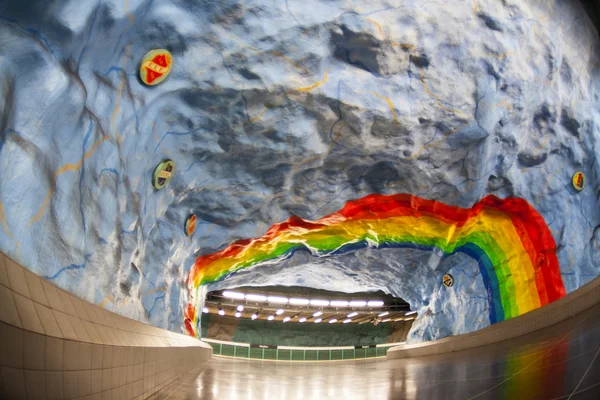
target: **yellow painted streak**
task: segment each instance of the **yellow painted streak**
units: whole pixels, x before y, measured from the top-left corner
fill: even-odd
[[[295,92],[307,92],[312,90],[322,85],[328,81],[329,75],[328,77],[329,65],[324,73],[324,77],[322,80],[315,83],[309,86],[293,89],[287,92],[283,95],[273,104],[265,105],[265,107],[261,113],[251,119],[247,124],[253,123],[263,117],[267,110],[271,108],[279,106],[282,103],[286,96]]]
[[[302,70],[304,73],[309,74],[309,71],[305,68],[301,66],[293,60],[286,56],[282,54],[275,51],[271,51],[266,54],[270,54],[272,55],[283,59],[287,61],[292,65],[298,69]]]
[[[129,13],[129,11],[128,0],[124,0],[125,8],[125,12],[130,21],[130,24],[133,24],[134,20],[135,17]]]
[[[97,304],[99,307],[103,307],[104,309],[105,304],[109,301],[111,301],[112,302],[114,298],[113,297],[112,295],[108,295],[110,296],[105,297],[101,302]]]
[[[4,208],[3,209],[3,204],[0,200],[0,222],[7,235],[15,242],[15,254],[18,255],[19,242],[18,241],[15,237],[10,231],[5,219]]]
[[[142,295],[144,296],[157,292],[162,291],[166,291],[167,289],[167,287],[165,286],[154,289],[150,289]]]
[[[493,53],[488,51],[487,54],[487,55],[500,59],[505,58],[509,55],[515,52],[513,51],[509,51],[504,53],[498,54]]]
[[[408,158],[408,160],[412,160],[419,156],[425,149],[435,146],[444,142],[449,136],[468,125],[470,124],[468,123],[465,124],[461,126],[460,126],[445,134],[443,138],[435,142],[430,143],[422,146],[421,148]]]
[[[370,18],[367,18],[365,19],[372,23],[376,25],[381,35],[383,41],[384,39],[385,41],[385,35],[381,25],[376,21]]]
[[[539,147],[534,150],[534,154],[541,150],[541,149],[545,147],[545,146],[549,140],[549,135],[547,134],[546,133],[546,137],[544,141]]]
[[[491,210],[485,210],[471,218],[462,226],[458,227],[435,218],[422,215],[418,217],[412,216],[393,217],[377,220],[368,220],[338,221],[339,216],[333,215],[326,219],[318,220],[325,226],[308,231],[303,229],[284,231],[274,237],[264,239],[260,238],[256,239],[240,253],[234,257],[222,258],[215,260],[194,276],[193,282],[197,286],[203,276],[216,276],[224,271],[234,272],[243,263],[262,258],[271,253],[282,243],[315,243],[333,237],[341,237],[345,243],[359,240],[366,234],[394,237],[411,236],[419,238],[444,239],[447,244],[454,243],[461,238],[477,232],[484,232],[490,236],[505,253],[508,271],[512,277],[515,288],[515,293],[519,315],[541,306],[536,284],[534,268],[514,226],[510,217],[503,213]]]
[[[412,51],[416,50],[416,46],[410,44],[402,43],[389,42],[389,44],[393,47],[401,47],[407,49],[414,50]]]
[[[395,107],[393,103],[389,98],[379,94],[373,91],[370,91],[368,92],[386,101],[388,104],[391,110],[394,120],[396,124],[399,124],[395,110]]]
[[[464,115],[460,110],[456,110],[450,109],[445,106],[444,105],[438,96],[433,93],[429,88],[425,81],[425,74],[423,69],[420,65],[418,67],[421,73],[421,82],[424,89],[427,93],[437,101],[439,106],[443,109],[450,112],[458,114],[464,116]]]
[[[98,146],[109,137],[105,136],[96,142],[95,142],[93,146],[85,153],[83,159],[74,164],[69,163],[65,164],[57,170],[55,172],[53,176],[54,183],[60,174],[69,171],[75,171],[81,168],[83,161],[91,156],[96,150]],[[36,222],[42,216],[53,193],[53,189],[49,189],[45,198],[37,214],[29,220],[28,224],[26,228],[28,230],[32,223]]]

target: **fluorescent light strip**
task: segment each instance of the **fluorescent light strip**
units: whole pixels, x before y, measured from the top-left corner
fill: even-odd
[[[237,307],[237,311],[238,311],[240,312],[244,310],[244,306],[242,305],[238,305]]]
[[[320,318],[316,319],[315,318],[314,323],[319,323],[323,320]]]
[[[367,305],[370,307],[380,307],[384,305],[384,302],[380,300],[370,300],[372,301],[368,301]]]
[[[389,312],[386,311],[381,313],[377,316],[382,317],[390,314],[389,313]]]
[[[349,323],[352,321],[352,320],[348,318],[349,319],[345,319],[343,322],[344,324]]]
[[[367,302],[363,300],[352,300],[354,301],[350,301],[349,304],[352,307],[362,307],[366,306]]]
[[[272,303],[284,304],[288,303],[288,298],[284,297],[274,296],[268,296],[268,301]]]
[[[330,324],[333,323],[337,322],[337,318],[336,320],[335,318],[330,320],[329,321]]]
[[[330,303],[331,306],[336,307],[344,307],[348,306],[348,301],[338,300],[332,300]]]
[[[263,302],[267,300],[267,297],[263,295],[253,294],[246,294],[245,296],[246,300],[261,302]]]
[[[231,291],[224,291],[223,294],[223,296],[227,298],[238,299],[244,299],[244,294],[242,293]]]
[[[220,315],[223,316],[225,315],[225,311],[221,309],[218,311],[219,316]]]
[[[209,313],[209,311],[208,307],[204,307],[203,310],[204,313]]]
[[[283,319],[283,321],[284,323],[290,321],[291,317],[287,316]]]
[[[251,318],[253,320],[257,319],[258,317],[258,316],[256,313],[252,315]]]
[[[240,312],[236,312],[235,315],[236,318],[240,318],[241,317],[241,313]]]
[[[358,313],[357,312],[353,312],[349,314],[348,313],[347,318],[351,318],[358,315]]]
[[[323,313],[322,311],[318,311],[314,313],[313,316],[314,317],[318,317],[322,315]]]
[[[406,313],[404,314],[406,315],[411,315],[417,313],[417,311],[410,311]]]
[[[272,321],[275,317],[273,315],[269,315],[267,319],[270,321]]]
[[[305,322],[307,319],[308,318],[303,317],[301,318],[300,318],[298,322],[301,323]]]
[[[391,319],[386,319],[382,321],[383,323],[391,321]]]
[[[284,313],[284,310],[282,309],[278,309],[276,312],[277,315],[280,315]]]
[[[320,300],[314,299],[309,301],[311,305],[320,306],[327,306],[331,303],[329,301],[325,300]]]
[[[307,305],[311,302],[307,299],[297,298],[290,298],[289,301],[290,304],[297,305]]]

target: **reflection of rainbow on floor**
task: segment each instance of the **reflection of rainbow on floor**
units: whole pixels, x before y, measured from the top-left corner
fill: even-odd
[[[500,199],[494,196],[487,196],[471,208],[465,209],[411,195],[401,194],[388,196],[373,194],[357,200],[350,201],[339,211],[313,222],[296,217],[274,225],[260,238],[237,241],[220,251],[198,257],[186,280],[193,297],[196,288],[204,284],[220,280],[238,270],[289,257],[298,249],[307,249],[316,256],[327,257],[365,247],[384,248],[412,248],[427,250],[439,249],[447,256],[460,252],[468,255],[477,261],[487,291],[490,324],[520,315],[561,298],[565,293],[557,259],[555,242],[543,218],[527,201],[517,198]],[[196,299],[192,299],[185,310],[187,331],[194,336],[198,320],[195,304]]]

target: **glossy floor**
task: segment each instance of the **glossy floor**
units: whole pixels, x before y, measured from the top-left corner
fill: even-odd
[[[164,389],[152,398],[173,400],[189,399],[408,399],[600,399],[600,305],[558,325],[511,341],[462,352],[420,358],[388,361],[384,358],[374,360],[306,363],[300,362],[262,361],[215,358],[199,370],[193,371]]]

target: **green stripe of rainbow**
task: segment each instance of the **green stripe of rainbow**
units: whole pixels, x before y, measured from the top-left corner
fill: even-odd
[[[366,246],[381,248],[386,247],[406,247],[427,250],[440,249],[446,256],[461,252],[477,260],[488,295],[491,324],[517,316],[561,298],[565,293],[557,258],[555,242],[543,218],[527,201],[517,198],[500,199],[489,195],[469,209],[456,207],[406,194],[388,195],[373,194],[357,200],[350,201],[339,211],[313,222],[294,217],[285,222],[274,225],[260,238],[236,241],[220,251],[198,257],[187,278],[187,283],[191,293],[201,285],[217,281],[238,270],[258,265],[263,262],[289,257],[295,250],[308,249],[316,256],[330,256]],[[192,300],[185,309],[186,329],[194,336],[198,320]]]

